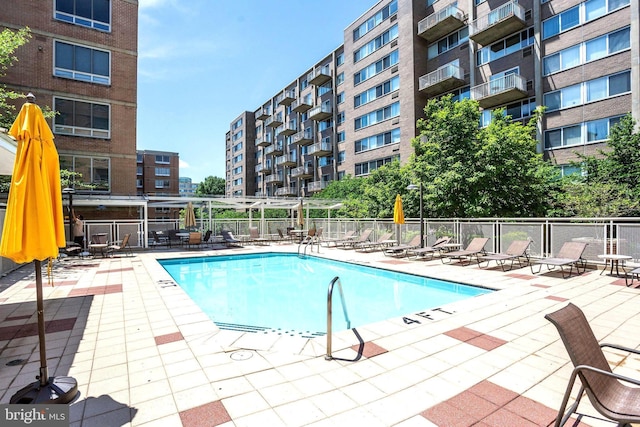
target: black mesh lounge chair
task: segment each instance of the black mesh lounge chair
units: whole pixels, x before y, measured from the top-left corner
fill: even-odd
[[[466,248],[462,250],[447,252],[443,253],[441,259],[443,263],[449,263],[456,259],[460,260],[462,264],[466,258],[470,263],[472,258],[480,256],[480,254],[485,254],[484,246],[485,246],[489,239],[490,238],[477,237],[473,238]],[[446,258],[448,261],[444,262]]]
[[[509,270],[513,268],[514,261],[517,261],[519,266],[522,267],[521,259],[525,258],[528,265],[529,261],[529,256],[527,252],[531,242],[530,240],[516,240],[512,242],[504,253],[491,253],[478,257],[478,264],[482,269],[482,263],[486,261],[487,263],[486,267],[488,267],[491,261],[496,261],[496,265],[501,266],[502,270],[505,271],[505,266],[508,261],[510,261]]]
[[[221,230],[221,235],[223,239],[227,246],[227,247],[232,246],[242,246],[242,241],[237,239],[233,236],[232,232],[227,230]]]
[[[556,257],[544,258],[536,261],[535,264],[539,265],[538,271],[534,271],[534,264],[531,264],[531,270],[533,274],[539,273],[542,269],[542,265],[546,265],[548,270],[552,270],[556,267],[560,267],[563,279],[570,277],[573,271],[573,267],[575,266],[577,274],[581,274],[580,267],[582,267],[582,274],[586,269],[586,260],[581,257],[588,243],[571,241],[572,242],[565,242],[558,253]],[[565,277],[565,269],[566,265],[570,267],[568,273]]]
[[[421,239],[420,233],[411,239],[408,243],[394,246],[384,249],[383,253],[387,256],[399,257],[403,257],[407,255],[407,251],[412,249],[419,248]]]
[[[603,347],[608,347],[621,351],[636,354],[640,354],[639,350],[611,344],[599,344],[583,312],[576,306],[570,303],[566,307],[545,316],[557,329],[574,367],[569,380],[559,411],[555,424],[556,427],[562,426],[577,409],[584,392],[593,406],[603,416],[616,422],[619,427],[627,426],[631,423],[640,423],[640,381],[613,373],[602,350]],[[580,380],[581,386],[575,401],[565,414],[566,407],[577,376]]]
[[[413,255],[417,259],[421,257],[426,258],[427,254],[430,260],[432,259],[436,252],[440,252],[445,249],[445,245],[449,243],[452,237],[444,236],[445,237],[438,238],[431,246],[427,246],[423,248],[408,249],[406,252],[407,257],[411,257]]]

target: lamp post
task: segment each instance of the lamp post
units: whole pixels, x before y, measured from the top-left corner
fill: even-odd
[[[74,220],[73,215],[73,194],[75,194],[75,189],[71,187],[67,187],[62,190],[62,194],[67,194],[69,197],[69,241],[73,242],[74,240],[73,225]]]
[[[423,184],[421,180],[419,186],[414,184],[410,184],[407,188],[407,190],[414,190],[419,189],[419,199],[420,197],[419,205],[419,209],[420,231],[420,247],[423,248],[425,247],[424,236],[424,228],[423,205]]]

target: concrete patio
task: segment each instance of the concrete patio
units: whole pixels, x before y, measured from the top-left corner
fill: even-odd
[[[296,244],[276,244],[233,249],[159,250],[107,258],[67,259],[54,262],[53,286],[44,285],[48,366],[50,375],[74,377],[79,383],[80,397],[70,406],[71,426],[349,426],[546,426],[553,422],[572,368],[555,328],[543,316],[572,302],[584,310],[599,340],[638,347],[640,290],[590,267],[585,274],[563,280],[557,272],[532,275],[528,267],[505,272],[498,268],[481,269],[476,265],[442,264],[440,260],[418,261],[385,257],[381,252],[367,253],[321,247],[320,256],[497,289],[494,293],[357,328],[357,334],[346,330],[333,335],[333,361],[325,361],[326,337],[306,339],[269,333],[261,334],[219,330],[159,265],[155,259],[269,251],[296,252]],[[0,279],[0,402],[5,404],[18,389],[35,380],[40,365],[35,310],[35,280],[33,266],[28,264]],[[617,352],[605,353],[617,373],[639,378],[640,359]],[[585,398],[579,409],[581,425],[606,426],[614,425],[600,419]]]

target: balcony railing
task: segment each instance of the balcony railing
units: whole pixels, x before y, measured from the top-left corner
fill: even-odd
[[[465,14],[456,7],[452,5],[449,5],[444,8],[428,16],[419,22],[418,27],[418,35],[430,41],[440,39],[445,35],[465,26]]]
[[[502,5],[498,8],[472,22],[470,26],[470,33],[469,37],[479,44],[485,46],[514,32],[526,26],[525,11],[523,6],[513,0]]]
[[[313,168],[310,166],[301,166],[295,168],[291,170],[291,177],[296,178],[308,178],[313,176]]]
[[[275,196],[296,196],[297,192],[295,188],[292,188],[288,186],[287,186],[276,189]]]
[[[283,150],[283,144],[281,143],[277,143],[268,147],[264,150],[264,154],[267,155],[277,155],[282,154]]]
[[[311,154],[315,156],[326,156],[333,153],[333,148],[331,142],[319,142],[309,147],[307,154]]]
[[[305,130],[297,133],[292,137],[292,142],[293,144],[297,144],[302,146],[307,145],[313,142],[313,132],[309,130]]]
[[[447,64],[432,72],[419,78],[419,90],[422,91],[428,95],[434,95],[448,91],[464,84],[464,70],[459,66],[452,64]]]
[[[273,174],[265,178],[265,183],[269,184],[278,183],[282,183],[283,181],[283,175],[282,171],[277,173]]]
[[[510,102],[527,96],[526,79],[522,76],[515,74],[510,74],[476,86],[471,89],[471,98],[477,100],[479,104],[482,108],[488,108]]]
[[[276,158],[275,161],[276,166],[284,166],[288,167],[295,166],[297,163],[296,157],[290,154],[286,154]]]
[[[317,192],[322,190],[326,188],[327,184],[327,182],[323,181],[316,181],[309,183],[307,187],[308,192]]]
[[[298,99],[291,104],[291,108],[293,111],[301,113],[306,111],[310,109],[312,106],[309,102],[303,99]]]
[[[332,116],[332,107],[325,105],[321,105],[313,108],[309,110],[308,117],[313,120],[319,121],[324,120]]]
[[[259,120],[263,120],[267,118],[271,115],[269,110],[265,108],[262,108],[256,113],[255,118]]]
[[[295,134],[297,131],[297,125],[296,121],[288,121],[290,122],[284,124],[283,128],[280,133],[281,134],[287,136]]]
[[[323,84],[331,79],[331,70],[329,66],[322,66],[307,74],[307,79],[308,83],[318,86]]]
[[[274,128],[279,126],[283,123],[282,121],[281,114],[277,114],[277,115],[272,116],[266,120],[264,122],[266,126],[274,127]]]
[[[288,105],[292,103],[295,99],[296,98],[296,94],[295,90],[291,89],[292,90],[288,90],[281,94],[277,97],[276,102],[280,105]]]

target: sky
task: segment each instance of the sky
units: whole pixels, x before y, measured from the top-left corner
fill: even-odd
[[[137,149],[178,152],[180,156],[180,177],[189,177],[196,183],[209,176],[225,177],[225,134],[229,131],[231,121],[245,111],[253,111],[343,43],[345,28],[379,1],[375,0],[189,0],[139,0]]]

